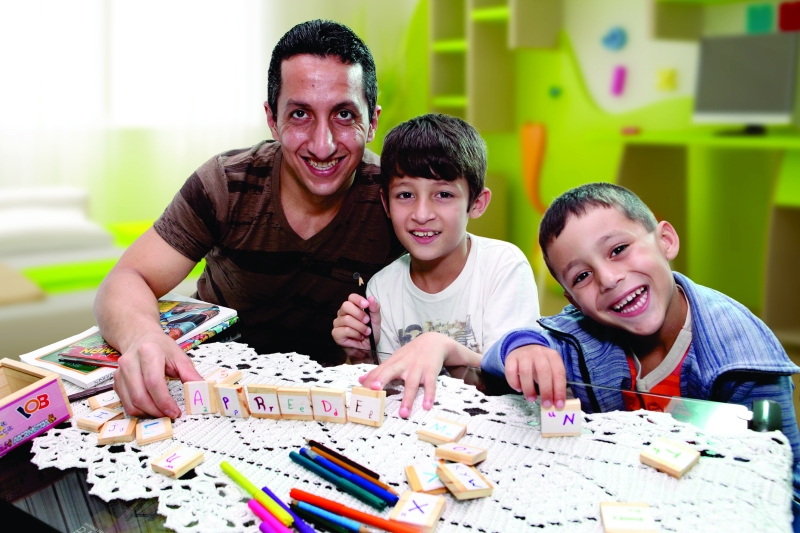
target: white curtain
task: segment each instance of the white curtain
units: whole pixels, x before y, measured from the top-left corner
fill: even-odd
[[[155,220],[186,178],[216,152],[249,146],[270,136],[263,109],[270,52],[281,35],[296,23],[313,18],[332,18],[349,25],[371,45],[380,70],[380,56],[392,58],[418,0],[379,2],[367,0],[78,0],[1,0],[0,9],[0,188],[61,185],[88,188],[92,217],[99,222]]]

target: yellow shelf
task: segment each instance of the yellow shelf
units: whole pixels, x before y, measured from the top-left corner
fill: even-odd
[[[444,95],[433,97],[432,102],[434,107],[445,108],[465,108],[467,105],[467,97],[464,95]]]
[[[448,39],[446,40],[438,40],[433,42],[432,48],[435,53],[463,53],[467,51],[467,39]]]
[[[510,8],[507,6],[498,6],[494,7],[479,8],[471,11],[470,16],[471,20],[478,22],[507,22],[510,18]]]

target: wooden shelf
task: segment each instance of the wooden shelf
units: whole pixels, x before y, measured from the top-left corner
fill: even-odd
[[[564,9],[562,0],[509,0],[510,14],[508,37],[508,45],[512,50],[520,48],[556,48],[559,33],[563,26]]]
[[[467,108],[468,121],[481,132],[512,132],[515,126],[514,104],[515,99],[514,78],[514,56],[508,45],[507,24],[485,23],[486,19],[477,19],[473,16],[468,23],[467,32],[469,51],[467,55],[467,93],[469,104]],[[484,7],[477,0],[472,0],[470,14],[481,13],[508,13],[508,5]]]
[[[486,7],[473,9],[470,13],[470,20],[477,22],[507,22],[510,18],[510,8],[506,5]]]
[[[436,53],[465,53],[467,50],[467,39],[448,39],[446,40],[440,40],[432,42],[432,50]]]

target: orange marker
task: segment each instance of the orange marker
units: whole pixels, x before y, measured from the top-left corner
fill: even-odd
[[[398,493],[390,486],[356,468],[353,467],[335,457],[323,450],[311,444],[311,449],[318,454],[352,473],[358,475],[374,484],[379,486],[392,493],[393,494],[398,495]]]
[[[301,501],[319,507],[337,515],[353,519],[359,522],[373,526],[392,533],[419,533],[419,529],[399,522],[387,520],[379,517],[350,508],[338,503],[295,488],[290,490],[290,497],[296,500]]]

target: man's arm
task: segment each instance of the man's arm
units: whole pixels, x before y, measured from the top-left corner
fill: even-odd
[[[119,395],[126,413],[133,416],[145,415],[179,417],[180,410],[168,391],[164,376],[179,377],[182,381],[203,380],[191,361],[171,338],[164,334],[159,322],[158,298],[173,288],[185,278],[196,264],[173,248],[151,228],[128,248],[100,286],[94,305],[94,313],[103,337],[122,354],[118,371],[115,375],[115,389]]]

